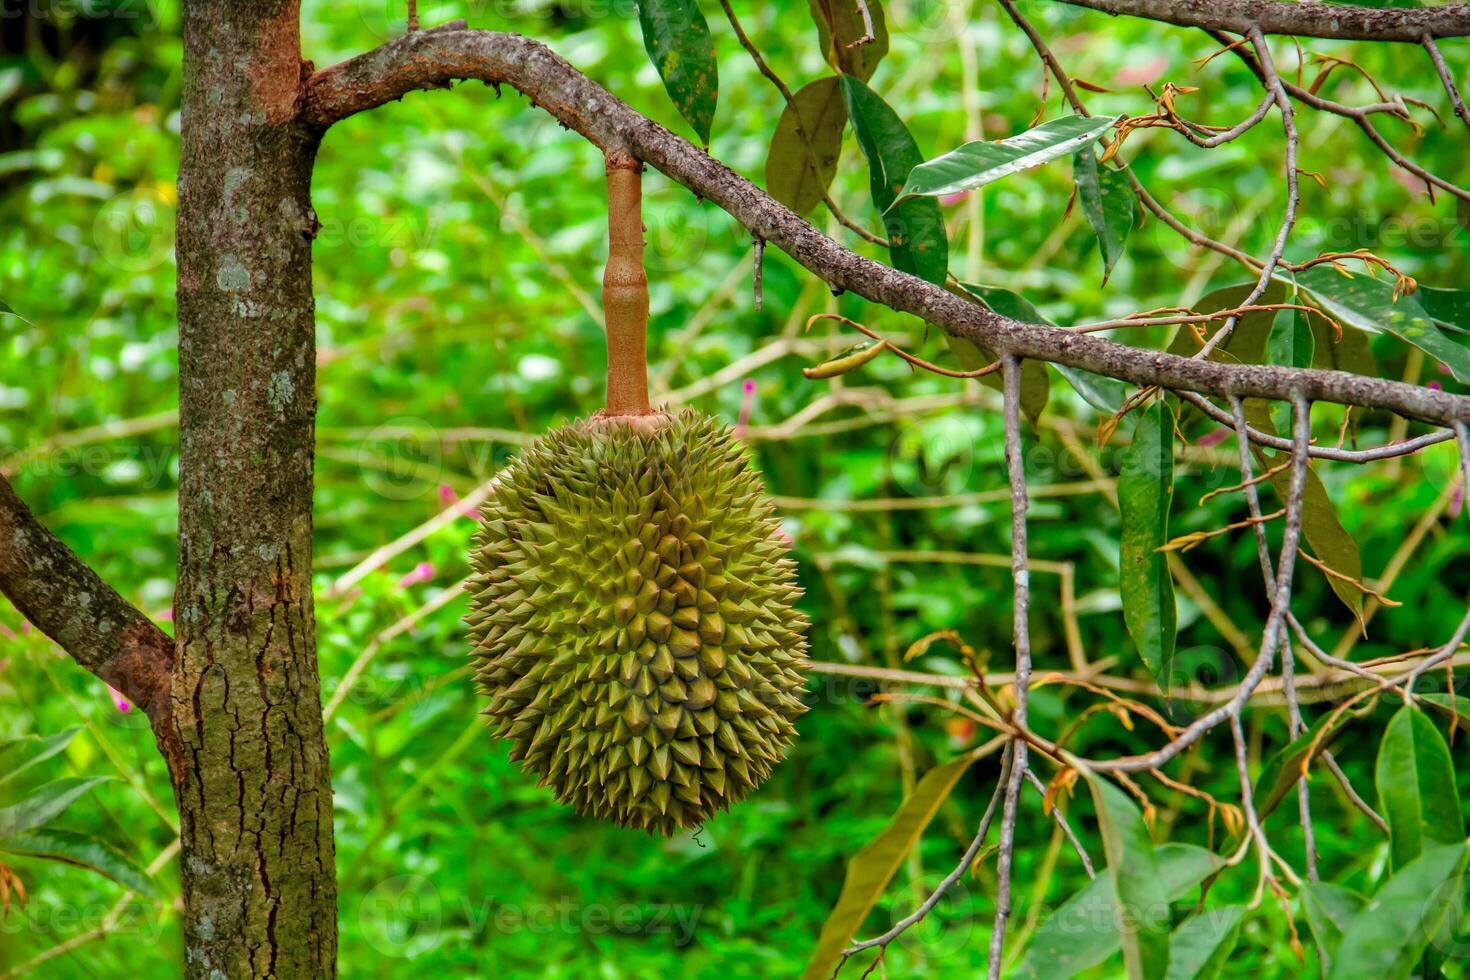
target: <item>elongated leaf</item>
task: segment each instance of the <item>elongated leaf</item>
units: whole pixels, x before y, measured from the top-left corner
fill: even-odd
[[[706,20],[696,0],[638,0],[637,7],[646,49],[676,107],[693,128],[705,146],[709,145],[718,94],[718,71],[713,42]]]
[[[1302,768],[1310,753],[1328,750],[1347,727],[1350,717],[1347,713],[1337,714],[1328,711],[1305,731],[1268,761],[1255,785],[1254,800],[1260,817],[1263,821],[1292,791],[1302,776]]]
[[[1073,171],[1083,212],[1096,235],[1104,267],[1103,284],[1107,282],[1113,268],[1121,256],[1135,220],[1135,196],[1125,172],[1098,165],[1096,153],[1090,145],[1075,153]]]
[[[1447,693],[1426,693],[1418,695],[1421,699],[1435,706],[1446,715],[1458,713],[1460,720],[1460,726],[1470,725],[1470,696]]]
[[[1022,961],[1009,976],[1014,980],[1067,980],[1084,971],[1103,963],[1120,949],[1121,939],[1114,910],[1116,893],[1111,869],[1105,869],[1053,913],[1037,930]],[[1223,861],[1208,850],[1189,844],[1162,844],[1155,848],[1158,876],[1168,900],[1172,902],[1183,898],[1206,878],[1223,867]]]
[[[1419,348],[1448,367],[1458,381],[1470,383],[1470,348],[1445,335],[1413,295],[1401,296],[1394,302],[1392,284],[1362,275],[1346,278],[1330,267],[1318,266],[1299,274],[1298,282],[1326,312],[1359,328],[1373,332],[1387,332]]]
[[[1239,905],[1207,910],[1187,920],[1176,929],[1170,939],[1169,966],[1167,976],[1170,980],[1213,980],[1220,975],[1238,940],[1241,925],[1246,909]]]
[[[851,0],[809,0],[812,17],[817,26],[820,46],[824,57],[833,68],[842,73],[855,76],[865,82],[870,78],[889,49],[889,36],[883,7],[879,0],[867,0],[866,6],[872,22],[871,36],[867,32],[867,25],[857,4]]]
[[[1313,365],[1315,350],[1314,335],[1304,311],[1283,311],[1283,315],[1278,315],[1268,338],[1267,360],[1269,364],[1297,368],[1308,368]],[[1291,424],[1291,406],[1282,402],[1273,408],[1273,417],[1278,431],[1290,432]]]
[[[1013,174],[1071,154],[1097,140],[1117,121],[1116,117],[1102,118],[1070,116],[1053,120],[1000,142],[973,141],[915,167],[904,184],[897,200],[901,202],[917,196],[942,196],[976,188]]]
[[[816,949],[803,974],[804,980],[828,980],[841,959],[842,950],[849,944],[903,861],[959,780],[980,755],[972,751],[928,771],[879,835],[850,859],[841,893],[822,930]]]
[[[0,742],[0,785],[34,766],[56,755],[65,749],[79,731],[80,727],[74,727],[42,739],[31,737]]]
[[[892,208],[896,193],[910,172],[922,159],[916,144],[902,121],[885,101],[854,75],[843,75],[841,84],[850,120],[869,167],[871,196],[883,219],[890,242],[890,256],[894,267],[939,285],[945,284],[948,265],[948,244],[941,211],[936,200],[915,200]]]
[[[1340,370],[1371,377],[1378,377],[1378,367],[1371,350],[1369,334],[1349,324],[1338,323],[1336,330],[1325,317],[1312,312],[1300,311],[1300,315],[1305,317],[1312,331],[1314,354],[1312,366],[1325,369]]]
[[[1157,550],[1168,541],[1168,520],[1173,491],[1173,417],[1160,399],[1139,414],[1131,445],[1125,453],[1118,488],[1122,528],[1120,547],[1120,588],[1126,626],[1142,659],[1167,697],[1170,687],[1177,626],[1177,611],[1166,555]]]
[[[1429,845],[1464,841],[1465,826],[1456,791],[1455,771],[1448,747],[1435,725],[1423,711],[1406,705],[1396,713],[1383,734],[1375,769],[1375,778],[1383,815],[1391,830],[1391,851],[1394,868],[1401,868],[1416,859]]]
[[[817,205],[832,182],[840,155],[847,115],[839,77],[833,76],[817,80],[798,90],[778,121],[769,150],[765,167],[766,188],[772,196],[798,213],[805,214]]]
[[[803,375],[810,379],[823,379],[837,376],[856,369],[880,356],[888,348],[887,341],[867,341],[852,346],[814,367],[803,369]]]
[[[1360,553],[1355,542],[1342,525],[1332,501],[1313,466],[1309,463],[1303,490],[1302,531],[1314,556],[1335,571],[1351,580],[1361,580],[1362,570]],[[1352,583],[1336,576],[1327,576],[1329,587],[1362,624],[1363,593]],[[1248,398],[1244,403],[1245,415],[1250,426],[1266,433],[1276,434],[1276,425],[1264,402]],[[1290,488],[1290,470],[1282,469],[1270,475],[1270,482],[1278,498],[1283,502],[1288,499]],[[1279,456],[1253,446],[1253,454],[1262,468],[1271,468]]]
[[[1463,879],[1470,848],[1463,842],[1450,845],[1436,845],[1425,850],[1417,859],[1394,874],[1346,926],[1328,980],[1405,980],[1410,977],[1431,939],[1437,933],[1463,884]]]
[[[1131,980],[1160,980],[1167,975],[1169,964],[1169,894],[1161,877],[1156,853],[1139,809],[1125,793],[1101,777],[1089,773],[1085,776],[1091,788],[1108,865],[1113,874],[1115,905],[1125,963]]]
[[[1413,295],[1428,315],[1435,320],[1464,332],[1470,332],[1470,290],[1441,288],[1421,286]]]
[[[74,801],[101,783],[109,781],[109,777],[69,777],[56,780],[41,787],[17,803],[0,809],[0,836],[7,837],[42,826],[61,814]]]
[[[1117,380],[1058,364],[1053,365],[1085,401],[1100,411],[1111,414],[1120,410],[1127,396],[1127,386]],[[962,288],[981,299],[985,306],[998,314],[1023,322],[1055,326],[1051,321],[1041,315],[1031,303],[1018,293],[999,287],[965,283]],[[1028,407],[1028,373],[1034,362],[1028,359],[1022,363],[1023,410],[1034,420],[1039,414],[1039,409],[1033,417]],[[998,379],[994,387],[1003,387]]]
[[[1243,314],[1238,320],[1230,336],[1215,349],[1227,353],[1241,363],[1254,364],[1264,363],[1268,341],[1276,316],[1275,310]],[[1255,282],[1248,282],[1225,287],[1213,291],[1194,303],[1192,311],[1198,314],[1206,314],[1239,307],[1254,289]],[[1168,348],[1168,352],[1188,357],[1200,351],[1200,342],[1195,339],[1194,326],[1180,325]],[[1272,281],[1256,305],[1265,305],[1284,302],[1287,290],[1283,284]],[[1225,320],[1216,320],[1199,326],[1206,339],[1212,337],[1224,324]]]
[[[1367,903],[1367,899],[1346,887],[1326,882],[1306,882],[1302,889],[1303,906],[1310,930],[1317,945],[1326,955],[1329,962],[1335,958],[1345,931],[1352,920]]]
[[[129,858],[107,843],[82,834],[43,828],[0,838],[0,851],[18,855],[43,858],[86,868],[113,880],[134,892],[149,898],[158,897],[158,892],[151,878]]]

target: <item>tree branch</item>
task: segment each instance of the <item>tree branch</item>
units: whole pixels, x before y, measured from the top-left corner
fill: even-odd
[[[1368,8],[1335,3],[1298,3],[1275,0],[1062,0],[1067,3],[1114,15],[1127,15],[1187,27],[1200,27],[1246,35],[1253,27],[1264,34],[1354,40],[1420,43],[1426,38],[1460,37],[1470,35],[1470,4],[1452,4],[1436,7],[1398,8]]]
[[[1134,348],[1068,330],[1010,320],[935,285],[853,253],[698,148],[627,106],[539,42],[519,35],[456,29],[425,31],[400,38],[346,62],[318,71],[307,79],[301,107],[302,121],[323,129],[354,114],[380,106],[418,89],[441,88],[456,79],[477,79],[492,85],[509,84],[601,149],[628,152],[729,213],[757,237],[774,244],[827,283],[898,311],[911,313],[995,352],[1063,364],[1138,384],[1217,395],[1334,402],[1384,409],[1428,421],[1470,420],[1470,399],[1403,383],[1333,371],[1218,363]]]
[[[105,582],[90,567],[38,521],[5,480],[0,477],[0,590],[22,615],[63,648],[79,664],[122,693],[153,719],[167,709],[170,675],[174,657],[174,641]]]

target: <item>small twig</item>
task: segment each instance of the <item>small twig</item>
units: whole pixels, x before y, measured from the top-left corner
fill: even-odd
[[[1470,128],[1470,110],[1458,89],[1433,37],[1427,34],[1421,42],[1429,55],[1442,84],[1447,92],[1455,113],[1466,125]]]
[[[1029,571],[1027,529],[1028,498],[1021,439],[1021,359],[1007,353],[1002,357],[1004,400],[1005,452],[1011,491],[1013,604],[1013,627],[1016,667],[1012,721],[1020,729],[1026,729],[1031,662],[1029,623]],[[1015,828],[1018,814],[1019,792],[1028,764],[1026,742],[1018,740],[1013,743],[1012,770],[1009,775],[998,843],[996,912],[990,941],[988,965],[989,980],[999,980],[1006,929],[1010,913],[1011,885]]]
[[[754,256],[753,263],[753,295],[755,312],[760,312],[762,308],[763,296],[763,260],[765,245],[765,240],[757,237],[753,239]]]
[[[1000,777],[974,837],[954,869],[938,884],[930,895],[919,907],[880,936],[854,943],[843,951],[843,961],[855,954],[871,947],[885,947],[905,931],[923,919],[938,903],[946,892],[967,873],[983,846],[998,806],[1007,787],[1011,783],[1010,776],[1014,766],[1013,755],[1014,747],[1023,744],[1014,740],[1007,747],[1003,757]]]
[[[1059,807],[1053,806],[1051,810],[1051,815],[1057,826],[1067,839],[1078,856],[1089,878],[1095,878],[1095,869],[1087,852]],[[1041,795],[1045,800],[1046,792],[1046,786],[1029,767],[1026,772],[1026,779]]]
[[[1299,198],[1297,163],[1299,141],[1291,101],[1278,75],[1267,43],[1259,28],[1253,27],[1249,33],[1269,96],[1274,100],[1280,113],[1286,141],[1285,162],[1284,167],[1288,193],[1282,222],[1271,250],[1262,268],[1255,287],[1241,305],[1248,306],[1257,302],[1267,289],[1282,257],[1296,219],[1296,210]],[[1195,356],[1204,359],[1230,336],[1238,322],[1238,318],[1233,317],[1228,319]]]

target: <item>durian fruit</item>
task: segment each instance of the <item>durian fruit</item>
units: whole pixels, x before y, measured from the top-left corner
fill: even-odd
[[[792,605],[801,593],[760,480],[727,426],[687,409],[678,415],[584,419],[549,432],[503,471],[473,543],[470,628],[478,689],[491,699],[485,712],[495,733],[511,741],[511,758],[583,814],[662,834],[696,826],[759,786],[792,743],[804,683],[806,618]]]

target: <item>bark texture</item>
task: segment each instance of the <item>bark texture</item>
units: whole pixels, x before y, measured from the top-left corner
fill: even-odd
[[[175,603],[177,651],[170,698],[178,752],[172,772],[181,825],[187,975],[202,980],[252,977],[321,978],[335,976],[337,915],[329,758],[323,734],[311,586],[315,352],[310,244],[318,225],[308,196],[318,134],[297,119],[303,67],[296,0],[248,0],[230,3],[186,2],[180,205],[177,236],[180,382],[180,555]]]
[[[69,653],[79,664],[121,692],[153,719],[157,732],[167,707],[174,641],[119,594],[35,518],[4,479],[0,477],[0,590],[22,615]]]

